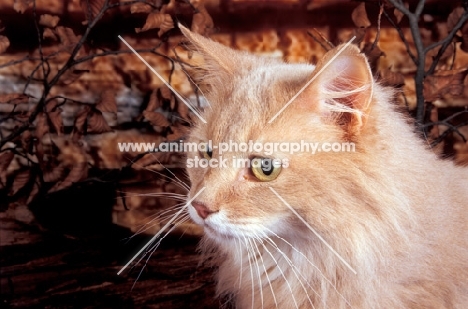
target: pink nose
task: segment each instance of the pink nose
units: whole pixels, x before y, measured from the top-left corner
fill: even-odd
[[[193,207],[194,207],[198,214],[202,219],[206,219],[210,214],[214,212],[214,211],[209,210],[207,206],[205,204],[195,201],[194,201],[191,203]]]

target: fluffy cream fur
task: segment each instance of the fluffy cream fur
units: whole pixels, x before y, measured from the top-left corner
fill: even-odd
[[[306,64],[287,64],[277,60],[237,52],[183,29],[184,33],[206,61],[195,75],[211,105],[203,115],[208,124],[196,123],[189,138],[191,142],[213,140],[214,144],[228,141],[295,142],[299,141],[330,142],[353,141],[356,145],[356,152],[328,153],[274,153],[273,158],[289,159],[289,168],[283,168],[277,179],[270,182],[261,182],[245,176],[250,171],[234,167],[211,169],[195,168],[187,169],[192,184],[189,199],[203,187],[207,188],[196,198],[213,212],[204,221],[191,206],[189,212],[194,220],[205,227],[202,250],[215,256],[219,294],[231,296],[237,308],[460,308],[468,308],[468,169],[454,166],[451,162],[439,160],[415,134],[408,120],[393,109],[391,91],[380,86],[373,81],[366,58],[354,47],[349,47],[328,66],[324,67],[343,45],[331,50],[316,67]],[[356,275],[338,259],[272,192],[270,186],[277,192],[357,271]],[[324,69],[299,97],[270,124],[268,122],[298,90],[303,87],[320,69]],[[226,158],[251,156],[241,152],[222,154]],[[219,155],[214,148],[213,159]],[[189,158],[201,154],[189,153]]]

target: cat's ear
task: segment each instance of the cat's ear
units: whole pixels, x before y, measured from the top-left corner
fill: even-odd
[[[196,82],[199,83],[208,83],[212,82],[209,78],[215,76],[219,78],[224,76],[228,78],[234,74],[239,66],[239,52],[191,31],[179,23],[179,27],[184,36],[188,39],[190,44],[189,47],[202,55],[204,62],[198,69],[202,70],[201,74],[195,74]]]
[[[356,45],[340,45],[329,51],[318,63],[314,71],[314,81],[306,92],[310,95],[320,98],[320,111],[331,118],[335,122],[344,128],[350,136],[358,134],[366,122],[372,99],[374,82],[370,67],[365,56],[359,50]]]

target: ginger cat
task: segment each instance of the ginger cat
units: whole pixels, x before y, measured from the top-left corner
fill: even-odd
[[[181,27],[183,33],[205,60],[193,75],[211,105],[203,114],[206,124],[197,120],[187,142],[246,142],[250,140],[262,142],[354,142],[355,152],[309,152],[293,153],[277,151],[269,157],[261,153],[236,152],[222,153],[224,158],[256,158],[287,159],[289,166],[208,168],[196,167],[187,169],[192,186],[187,199],[196,197],[188,208],[191,218],[206,229],[201,250],[213,256],[217,268],[218,294],[230,298],[236,308],[326,308],[330,309],[349,308],[468,308],[468,170],[437,158],[416,135],[405,117],[393,109],[392,92],[374,81],[367,60],[354,45],[341,45],[328,52],[317,65],[285,63],[277,59],[256,56],[228,48]],[[218,158],[218,150],[214,148],[205,151],[188,153],[188,158]],[[306,84],[305,89],[275,119],[270,121]]]

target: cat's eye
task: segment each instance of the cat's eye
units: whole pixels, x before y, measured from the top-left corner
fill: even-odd
[[[251,170],[254,176],[259,180],[264,182],[271,181],[277,178],[282,169],[282,165],[280,160],[275,159],[258,157],[254,157],[251,161]]]
[[[203,143],[199,149],[199,151],[202,157],[208,160],[210,160],[212,158],[213,152],[211,148],[208,143]]]

